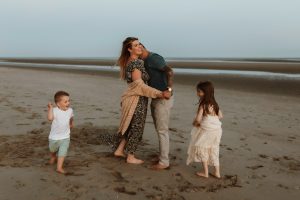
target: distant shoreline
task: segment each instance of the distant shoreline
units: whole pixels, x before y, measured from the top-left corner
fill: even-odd
[[[260,59],[262,58],[254,59],[231,59],[227,58],[215,59],[211,59],[207,58],[199,59],[194,58],[190,59],[178,59],[172,58],[166,60],[169,65],[175,68],[205,69],[228,70],[256,71],[260,71],[282,73],[300,73],[300,59],[293,58],[279,59]],[[52,64],[79,65],[87,65],[110,66],[115,66],[118,60],[111,58],[104,58],[100,59],[92,58],[0,58],[0,61],[9,62],[29,63]]]

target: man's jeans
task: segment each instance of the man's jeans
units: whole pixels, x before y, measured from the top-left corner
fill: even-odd
[[[174,96],[172,96],[169,100],[163,99],[152,99],[151,104],[151,113],[156,130],[158,134],[159,142],[159,149],[160,153],[159,158],[159,164],[166,165],[164,166],[169,166],[169,148],[170,150],[169,143],[170,143],[169,138],[169,121],[171,108],[173,107],[174,101]]]

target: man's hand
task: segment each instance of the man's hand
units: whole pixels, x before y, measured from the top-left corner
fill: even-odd
[[[172,93],[167,90],[163,91],[163,97],[168,100],[168,98],[169,100],[172,95]]]

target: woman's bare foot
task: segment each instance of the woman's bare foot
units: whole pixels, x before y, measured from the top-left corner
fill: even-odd
[[[143,164],[144,162],[145,161],[135,158],[131,158],[127,157],[127,163],[132,164]]]
[[[196,175],[201,177],[208,178],[209,177],[208,174],[203,173],[201,172],[197,172]]]
[[[114,152],[114,156],[117,157],[121,157],[126,158],[126,154],[123,152],[116,152],[118,151]]]
[[[65,173],[67,172],[62,169],[58,169],[56,170],[58,173],[65,174],[67,174]]]

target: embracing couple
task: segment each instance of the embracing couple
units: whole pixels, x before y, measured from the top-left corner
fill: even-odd
[[[169,167],[169,123],[170,111],[173,105],[173,93],[172,89],[173,75],[173,71],[166,63],[163,57],[155,53],[149,52],[140,42],[136,37],[128,37],[123,42],[121,54],[118,60],[118,63],[120,67],[120,75],[122,79],[126,81],[129,86],[121,98],[121,120],[118,132],[117,140],[115,144],[114,156],[126,157],[127,163],[136,164],[142,164],[144,161],[135,157],[135,153],[139,144],[141,143],[144,130],[147,113],[148,102],[148,98],[151,98],[151,113],[158,136],[159,140],[159,152],[158,161],[152,168],[157,170],[161,169],[165,169]]]

